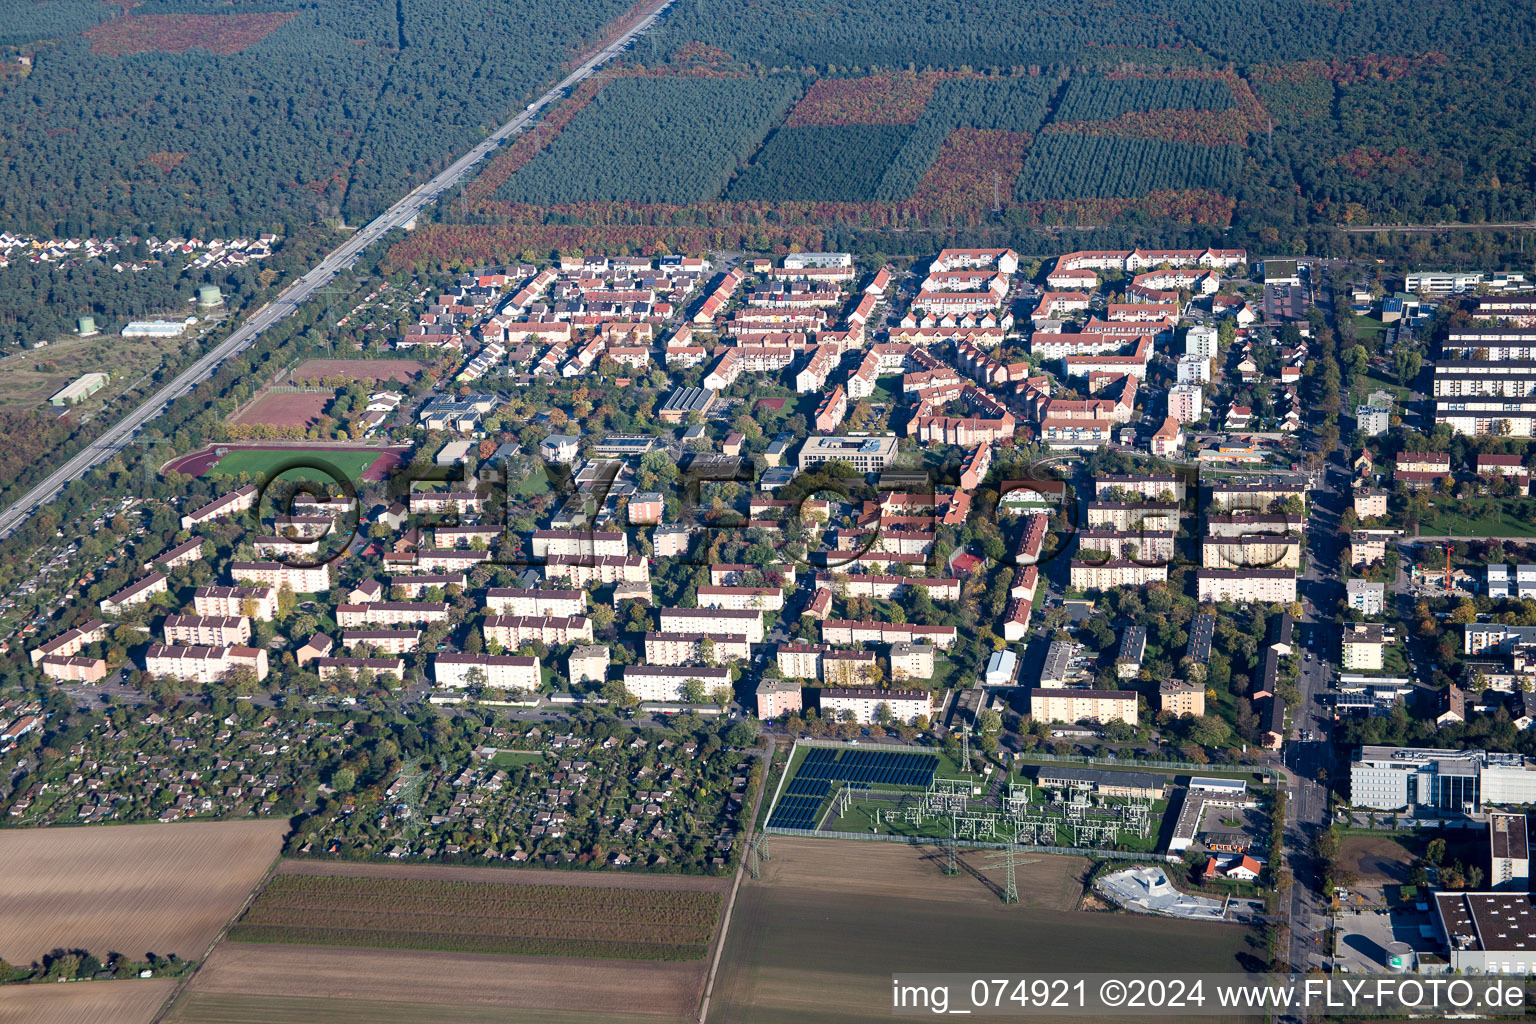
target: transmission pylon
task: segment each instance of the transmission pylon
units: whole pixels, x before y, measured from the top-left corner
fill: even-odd
[[[998,866],[999,858],[1005,870],[1005,880],[1002,899],[1005,904],[1018,904],[1020,900],[1016,877],[1017,855],[1017,830],[1005,833],[1006,841],[1002,849],[990,854],[991,859],[987,866],[992,867]],[[997,828],[1001,832],[1004,827],[1003,823],[999,822]]]

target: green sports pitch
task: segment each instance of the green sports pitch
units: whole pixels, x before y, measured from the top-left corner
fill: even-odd
[[[238,477],[241,473],[248,474],[253,478],[269,476],[275,468],[299,459],[335,467],[345,478],[355,483],[359,481],[362,475],[383,453],[373,450],[301,449],[300,448],[275,450],[249,449],[232,450],[216,462],[205,475]],[[330,479],[328,475],[315,468],[295,468],[282,473],[281,477],[286,480],[324,482]]]

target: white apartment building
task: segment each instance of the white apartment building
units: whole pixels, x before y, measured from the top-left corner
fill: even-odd
[[[397,680],[402,679],[404,674],[404,660],[399,658],[377,657],[318,657],[313,663],[319,679],[324,683],[345,675],[357,678],[362,672],[371,672],[376,677],[391,676]]]
[[[884,690],[866,687],[823,687],[819,694],[819,706],[823,720],[840,721],[845,713],[852,714],[853,720],[863,724],[873,724],[879,722],[881,707],[888,708],[893,721],[908,725],[913,725],[920,716],[927,716],[932,712],[931,693],[921,690]]]
[[[1195,325],[1187,329],[1183,351],[1186,356],[1209,362],[1217,358],[1219,345],[1219,333],[1217,327],[1205,325]]]
[[[821,658],[826,649],[822,646],[802,644],[784,644],[779,646],[776,652],[776,661],[783,676],[790,679],[819,679]]]
[[[231,580],[238,585],[264,586],[279,589],[286,584],[295,593],[315,594],[327,591],[331,587],[330,565],[326,564],[311,566],[295,566],[275,561],[237,562],[231,562],[228,569]]]
[[[1134,726],[1138,719],[1138,694],[1130,690],[1049,689],[1035,688],[1030,691],[1030,717],[1038,721],[1073,723],[1084,721],[1100,722],[1121,721]]]
[[[99,602],[99,610],[105,614],[117,614],[129,608],[146,603],[157,594],[168,592],[167,580],[164,574],[155,572],[140,579]]]
[[[545,560],[544,575],[547,580],[565,579],[573,586],[582,588],[619,582],[632,583],[647,583],[650,578],[648,565],[642,556],[636,554],[623,556],[600,556],[589,558],[578,556],[551,556]]]
[[[1160,533],[1177,533],[1181,511],[1177,504],[1090,501],[1087,506],[1086,521],[1089,528],[1112,529],[1122,532],[1144,531]]]
[[[891,645],[889,655],[891,677],[893,681],[901,681],[909,679],[928,679],[932,677],[935,666],[935,649],[929,645],[898,642]]]
[[[486,641],[495,641],[507,650],[513,650],[526,643],[539,642],[549,646],[571,643],[591,643],[593,636],[591,620],[585,616],[500,616],[488,615],[484,620],[484,637]]]
[[[448,606],[446,602],[403,602],[379,601],[359,604],[342,604],[337,606],[336,613],[337,624],[343,628],[363,628],[371,625],[382,626],[411,625],[443,621],[448,617]]]
[[[1202,542],[1202,559],[1205,566],[1212,569],[1288,569],[1294,571],[1300,570],[1302,545],[1299,537],[1265,533],[1235,536],[1205,537]]]
[[[242,616],[173,615],[168,617],[163,625],[163,634],[166,645],[187,645],[217,647],[247,645],[251,636],[250,620]]]
[[[432,660],[434,682],[442,688],[463,689],[476,684],[493,688],[537,692],[540,688],[542,680],[540,658],[501,655],[435,654]]]
[[[1385,601],[1385,583],[1354,578],[1345,582],[1348,606],[1365,615],[1378,615],[1383,612]]]
[[[587,594],[585,590],[488,588],[485,597],[485,610],[498,615],[533,616],[576,616],[584,614],[587,609]]]
[[[913,624],[900,624],[863,620],[843,620],[827,619],[821,623],[821,638],[825,644],[841,646],[856,646],[866,644],[893,644],[899,642],[918,643],[923,641],[946,651],[957,642],[957,628],[952,626],[929,626]]]
[[[1197,600],[1202,603],[1213,602],[1292,603],[1296,601],[1296,572],[1288,569],[1203,569],[1196,572],[1197,588]]]
[[[245,587],[241,586],[203,586],[194,591],[194,611],[199,615],[246,616],[265,621],[275,618],[277,609],[277,588],[270,586]]]
[[[1179,358],[1176,368],[1176,375],[1179,385],[1202,385],[1210,382],[1212,377],[1210,360],[1198,357],[1185,355]]]
[[[745,634],[670,633],[653,631],[646,633],[644,642],[645,662],[652,665],[671,666],[690,664],[719,664],[734,660],[747,661],[750,657],[750,645]]]
[[[750,643],[762,643],[764,638],[763,616],[761,611],[748,610],[697,608],[663,608],[658,611],[659,631],[671,633],[720,633],[732,635],[745,635]]]
[[[343,630],[341,634],[341,647],[352,647],[365,645],[390,654],[402,654],[414,652],[420,645],[421,631],[416,629],[360,629],[356,630]]]
[[[1086,591],[1101,590],[1125,586],[1144,586],[1156,582],[1166,582],[1168,578],[1168,568],[1166,564],[1145,565],[1127,560],[1112,560],[1096,564],[1073,559],[1069,567],[1070,587]]]
[[[164,676],[186,682],[205,684],[218,681],[235,668],[245,668],[252,671],[257,681],[263,680],[268,674],[267,650],[237,645],[221,646],[151,644],[145,654],[145,671],[152,676]]]
[[[782,590],[776,587],[718,586],[700,586],[696,590],[698,608],[722,609],[742,611],[781,611],[785,603]]]
[[[181,517],[180,523],[182,530],[188,530],[199,524],[221,518],[226,518],[241,512],[249,511],[253,508],[259,494],[258,488],[254,485],[246,485],[222,496],[194,511]]]
[[[730,668],[699,666],[625,666],[623,680],[625,688],[640,700],[647,702],[677,702],[683,700],[683,687],[690,680],[698,680],[703,685],[706,696],[715,689],[732,685]]]
[[[628,554],[626,534],[617,531],[537,530],[532,534],[531,551],[535,558],[546,559],[552,556],[623,556]]]

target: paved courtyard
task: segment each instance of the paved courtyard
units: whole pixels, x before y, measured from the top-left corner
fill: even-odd
[[[1220,921],[1225,919],[1225,901],[1189,895],[1174,888],[1161,867],[1137,867],[1105,876],[1096,882],[1096,888],[1128,910],[1198,920]]]

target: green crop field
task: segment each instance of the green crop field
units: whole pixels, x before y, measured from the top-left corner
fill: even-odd
[[[377,451],[338,450],[326,448],[306,449],[295,448],[278,450],[237,449],[222,457],[205,475],[216,476],[220,475],[237,476],[243,473],[252,477],[265,476],[275,468],[296,459],[302,459],[334,466],[344,477],[355,482],[382,454]],[[282,480],[326,482],[330,479],[317,469],[293,469],[282,474]]]

